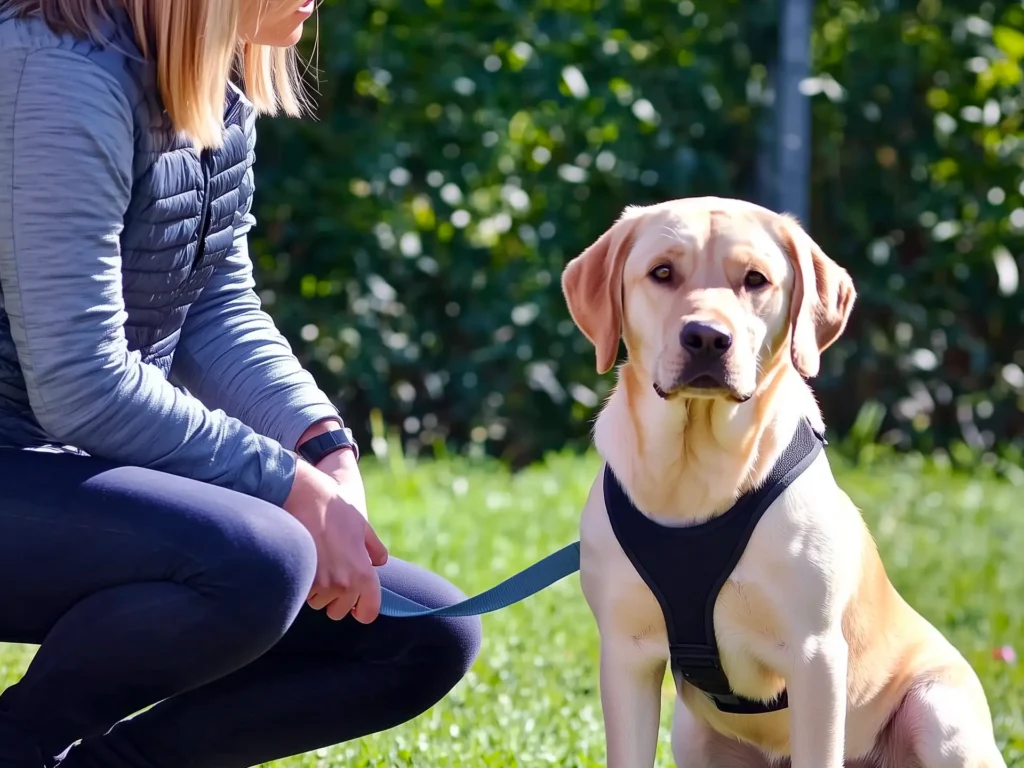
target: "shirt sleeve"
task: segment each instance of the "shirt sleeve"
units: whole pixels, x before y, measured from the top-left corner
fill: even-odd
[[[131,105],[114,77],[83,56],[60,49],[41,49],[27,54],[10,83],[18,83],[0,103],[12,110],[10,159],[0,160],[0,276],[6,311],[32,408],[41,426],[55,439],[109,460],[151,468],[230,488],[279,505],[288,497],[297,459],[278,442],[221,411],[210,410],[198,399],[174,386],[160,371],[129,350],[123,326],[127,317],[122,291],[120,235],[132,188],[133,128]]]
[[[292,450],[301,436],[313,423],[332,418],[342,421],[337,410],[303,367],[269,315],[262,310],[253,277],[253,267],[246,238],[254,223],[252,212],[251,157],[255,133],[249,126],[250,164],[244,188],[249,190],[241,209],[241,224],[236,228],[233,248],[217,268],[211,280],[189,311],[175,357],[173,376],[206,404],[235,416],[262,434],[270,436]]]

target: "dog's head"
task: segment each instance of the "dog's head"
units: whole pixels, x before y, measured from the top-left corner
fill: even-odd
[[[631,360],[645,371],[662,398],[723,398],[742,403],[753,396],[767,372],[782,360],[808,379],[818,373],[821,353],[843,333],[856,297],[850,275],[823,252],[794,219],[742,201],[716,198],[689,198],[641,208],[631,208],[593,244],[566,266],[561,283],[573,321],[596,348],[597,370],[603,374],[615,365],[620,338],[624,339]]]

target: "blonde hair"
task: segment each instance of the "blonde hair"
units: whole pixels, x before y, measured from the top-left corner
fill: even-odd
[[[233,74],[241,80],[240,86],[260,114],[298,116],[309,106],[300,81],[295,48],[273,48],[242,41],[238,32],[241,0],[0,0],[0,10],[12,10],[18,15],[39,15],[57,34],[67,34],[101,43],[109,43],[100,32],[100,23],[112,21],[112,6],[126,10],[134,28],[135,38],[143,56],[154,61],[161,98],[176,130],[190,138],[198,148],[217,147],[222,141],[225,89]]]

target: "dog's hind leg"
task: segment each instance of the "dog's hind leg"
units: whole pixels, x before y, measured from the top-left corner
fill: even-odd
[[[896,732],[909,741],[910,750],[924,768],[1007,768],[995,740],[990,714],[981,685],[972,671],[964,675],[955,685],[945,682],[933,682],[920,685],[909,691],[894,724]]]

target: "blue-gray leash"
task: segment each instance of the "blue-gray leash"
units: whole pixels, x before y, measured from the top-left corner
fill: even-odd
[[[408,618],[424,616],[459,617],[482,615],[508,607],[537,593],[579,570],[580,564],[580,545],[578,541],[551,554],[485,592],[452,605],[431,609],[386,589],[382,589],[382,600],[381,615],[398,618]]]

